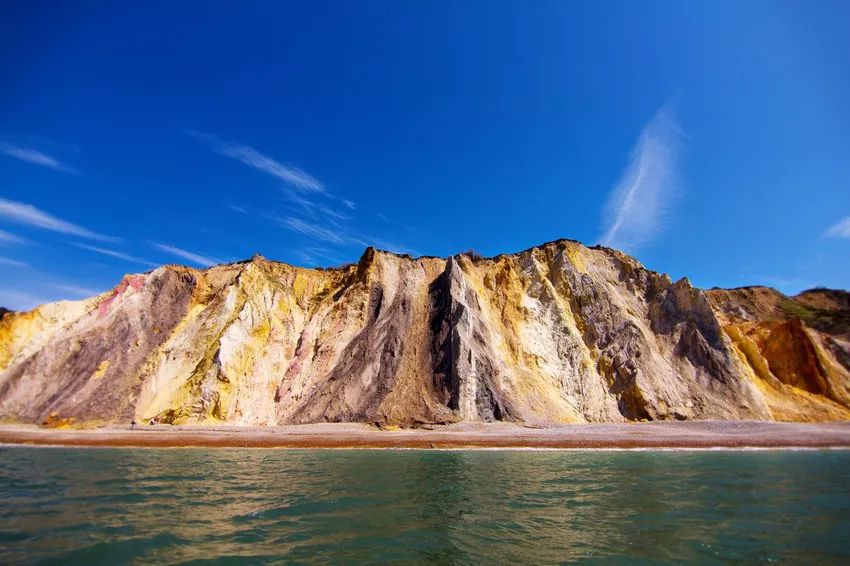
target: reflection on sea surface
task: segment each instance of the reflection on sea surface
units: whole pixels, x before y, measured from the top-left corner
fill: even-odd
[[[9,447],[0,449],[0,562],[66,561],[75,563],[184,562],[223,557],[276,561],[335,563],[350,561],[544,563],[587,560],[641,561],[721,560],[850,561],[850,452],[828,452],[416,451],[180,449],[74,449]]]

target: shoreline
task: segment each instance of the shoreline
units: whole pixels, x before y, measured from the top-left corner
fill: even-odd
[[[820,423],[785,423],[754,421],[665,421],[661,422],[563,425],[546,428],[530,428],[508,423],[468,423],[412,429],[381,429],[370,425],[354,423],[327,423],[270,427],[138,425],[134,431],[126,427],[106,427],[90,429],[61,429],[22,424],[0,424],[0,444],[24,446],[87,447],[135,447],[158,448],[186,447],[227,448],[374,449],[615,449],[623,450],[658,449],[821,449],[850,448],[850,422]]]

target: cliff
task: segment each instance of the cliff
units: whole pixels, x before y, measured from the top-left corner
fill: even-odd
[[[802,421],[847,420],[850,403],[850,293],[844,291],[817,289],[806,291],[792,298],[766,287],[749,287],[730,290],[712,290],[707,293],[727,334],[746,363],[769,406],[773,417],[778,420]]]
[[[351,421],[408,425],[470,421],[506,420],[541,426],[559,423],[673,419],[829,420],[850,418],[850,352],[845,294],[814,291],[791,300],[769,289],[705,292],[643,268],[635,259],[614,250],[562,240],[497,258],[414,258],[368,249],[357,264],[331,269],[301,269],[261,258],[199,270],[173,265],[125,278],[113,290],[85,301],[48,304],[26,313],[8,313],[0,319],[0,419],[54,424],[138,422],[258,425]]]

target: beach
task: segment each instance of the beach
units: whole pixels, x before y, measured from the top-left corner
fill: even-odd
[[[344,448],[486,449],[507,448],[576,449],[648,449],[775,448],[850,448],[850,423],[786,423],[751,421],[666,421],[658,422],[565,425],[543,428],[534,428],[505,423],[461,423],[452,425],[383,429],[373,425],[354,423],[328,423],[266,427],[138,425],[132,431],[129,426],[82,429],[58,429],[26,424],[0,424],[0,444],[11,444],[104,447]]]

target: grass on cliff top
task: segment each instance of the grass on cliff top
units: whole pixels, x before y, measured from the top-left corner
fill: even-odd
[[[785,298],[780,302],[779,307],[781,311],[785,314],[787,318],[796,318],[800,319],[810,327],[829,334],[841,334],[850,333],[850,311],[846,310],[833,310],[819,309],[811,307],[789,298]]]

